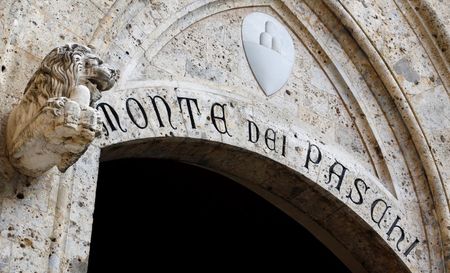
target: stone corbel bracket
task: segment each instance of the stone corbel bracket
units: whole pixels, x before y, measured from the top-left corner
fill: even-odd
[[[118,71],[107,66],[97,55],[93,54],[90,48],[77,44],[67,44],[67,45],[55,48],[45,57],[41,65],[29,82],[20,103],[14,108],[8,119],[6,140],[8,156],[13,166],[24,175],[35,177],[39,176],[54,166],[63,172],[76,162],[96,136],[100,135],[102,127],[99,113],[92,106],[101,97],[100,92],[112,88],[118,78]]]

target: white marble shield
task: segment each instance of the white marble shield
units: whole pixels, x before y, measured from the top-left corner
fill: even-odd
[[[242,36],[245,53],[251,69],[257,81],[267,96],[272,95],[283,87],[290,75],[294,64],[295,55],[295,51],[292,38],[285,27],[274,18],[266,14],[258,12],[254,12],[245,17],[242,28]]]

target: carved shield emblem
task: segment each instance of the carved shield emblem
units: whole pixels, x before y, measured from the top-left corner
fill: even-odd
[[[295,56],[295,52],[292,39],[286,28],[273,17],[263,13],[256,12],[250,14],[244,19],[242,29],[242,36],[245,53],[251,69],[257,81],[267,96],[270,96],[282,88],[287,81],[291,73],[294,64]]]

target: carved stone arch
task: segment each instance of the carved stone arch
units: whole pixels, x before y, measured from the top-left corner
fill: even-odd
[[[262,197],[304,226],[318,239],[324,244],[353,272],[409,272],[407,268],[396,256],[395,252],[387,246],[375,231],[350,210],[331,194],[315,184],[315,182],[285,166],[255,152],[222,143],[192,138],[162,138],[144,139],[120,143],[102,148],[100,155],[100,161],[131,158],[151,158],[175,160],[205,168],[229,177]],[[369,255],[376,250],[376,258]]]

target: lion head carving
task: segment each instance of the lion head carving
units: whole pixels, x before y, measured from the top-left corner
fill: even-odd
[[[16,167],[30,173],[37,174],[53,164],[57,164],[59,168],[64,170],[82,154],[95,136],[99,134],[98,123],[98,114],[92,106],[101,97],[100,92],[112,88],[118,78],[118,71],[108,66],[88,47],[77,44],[67,44],[52,50],[45,58],[26,86],[22,99],[10,114],[7,127],[7,147],[11,160]],[[52,162],[33,170],[34,165],[44,163],[47,159]],[[45,144],[47,140],[51,145]],[[43,149],[48,151],[38,151]]]
[[[42,100],[45,104],[49,98],[60,97],[65,97],[69,98],[75,86],[84,85],[91,91],[91,105],[101,97],[99,91],[104,91],[110,89],[119,77],[117,71],[104,64],[104,62],[96,55],[92,53],[91,49],[85,46],[77,44],[68,44],[54,49],[44,58],[39,68],[32,77],[27,86],[24,93],[24,99],[29,102],[38,102]]]

